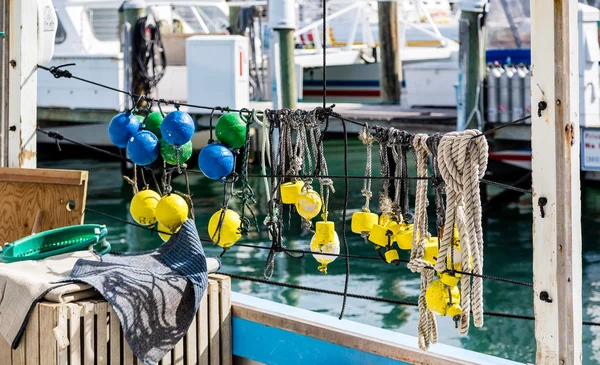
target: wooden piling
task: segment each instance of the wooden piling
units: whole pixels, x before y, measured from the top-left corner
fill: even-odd
[[[579,365],[582,361],[582,272],[580,187],[579,172],[580,155],[578,65],[578,34],[577,30],[578,6],[576,1],[564,0],[555,0],[553,5],[544,0],[531,0],[532,87],[531,91],[532,111],[533,226],[533,257],[535,328],[535,335],[537,346],[537,364]]]
[[[387,103],[392,103],[396,104],[400,103],[401,64],[400,60],[399,51],[398,20],[398,3],[394,1],[378,1],[378,18],[380,51],[380,75],[381,101]]]

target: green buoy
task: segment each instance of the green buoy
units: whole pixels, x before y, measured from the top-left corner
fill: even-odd
[[[230,148],[235,149],[244,146],[246,137],[246,124],[240,117],[239,113],[228,113],[223,115],[219,118],[215,129],[215,133],[218,141]]]
[[[173,165],[177,165],[177,151],[175,147],[169,144],[164,140],[160,140],[160,152],[163,158],[168,164]],[[192,142],[190,141],[185,144],[179,147],[179,163],[182,164],[186,162],[190,158],[192,154]]]
[[[155,134],[159,139],[162,137],[160,127],[162,123],[163,119],[163,115],[160,111],[156,111],[151,113],[147,116],[145,123],[146,129],[147,130]],[[162,140],[161,142],[161,147],[162,145]]]

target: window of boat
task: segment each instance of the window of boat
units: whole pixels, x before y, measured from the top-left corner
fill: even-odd
[[[184,23],[182,31],[186,32],[211,33],[221,33],[228,27],[228,16],[219,8],[215,6],[173,6],[174,23],[178,20]],[[174,32],[178,32],[175,28]]]
[[[59,44],[63,43],[66,39],[66,32],[60,20],[60,17],[56,17],[58,18],[56,35],[55,38],[55,44]]]
[[[113,8],[108,9],[104,8],[89,8],[87,11],[94,35],[99,41],[115,41],[119,40],[119,28],[118,30],[119,17],[118,10]]]

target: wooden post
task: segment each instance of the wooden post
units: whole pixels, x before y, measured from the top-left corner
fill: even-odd
[[[269,23],[270,27],[278,36],[278,48],[274,54],[279,56],[279,63],[276,58],[273,62],[278,62],[278,71],[280,75],[279,80],[275,79],[276,83],[276,91],[281,91],[281,104],[277,107],[295,109],[297,104],[297,96],[295,58],[295,42],[294,31],[296,26],[295,9],[295,2],[292,0],[280,0],[278,1],[269,1]],[[274,101],[276,97],[274,94]]]
[[[380,52],[380,79],[381,101],[385,103],[391,103],[396,104],[400,103],[401,65],[399,53],[398,18],[398,6],[396,1],[378,1],[378,19]]]
[[[485,54],[482,50],[481,45],[483,41],[484,28],[481,24],[480,17],[484,11],[486,1],[478,0],[469,0],[461,2],[460,35],[460,54],[459,66],[463,73],[464,83],[464,87],[462,88],[464,104],[463,113],[465,120],[459,121],[459,129],[477,129],[483,127],[479,125],[476,115],[473,111],[480,106],[480,101],[483,93],[481,81],[483,77]]]
[[[129,37],[131,46],[128,53],[131,56],[125,61],[130,63],[131,76],[131,80],[125,80],[128,84],[130,81],[131,91],[135,94],[141,95],[146,94],[142,84],[139,80],[140,75],[139,66],[135,58],[136,57],[133,51],[135,46],[133,42],[133,35],[135,30],[135,26],[139,18],[145,16],[146,12],[146,4],[144,0],[127,0],[123,5],[123,19],[124,23],[128,23],[131,25],[131,29]],[[140,102],[140,104],[145,104],[145,102]],[[139,107],[143,105],[136,105]]]
[[[569,365],[582,363],[582,299],[581,295],[582,279],[579,160],[579,110],[578,65],[577,2],[569,0],[554,0],[552,5],[545,0],[531,0],[531,12],[532,86],[531,90],[532,114],[533,219],[534,281],[535,334],[537,346],[537,363]]]
[[[6,32],[9,26],[8,21],[9,17],[8,10],[8,0],[0,0],[0,32],[2,33],[0,36],[0,167],[7,166],[8,138],[7,132],[8,130],[8,110],[7,106],[8,102],[8,66],[9,62],[8,47],[8,40],[6,37]]]
[[[2,45],[0,58],[2,63],[0,79],[2,83],[0,94],[1,111],[0,118],[2,122],[0,129],[1,138],[0,143],[0,166],[11,167],[23,167],[36,168],[37,88],[38,36],[38,19],[37,0],[0,0],[2,4],[2,31],[6,32],[5,36],[0,38]]]

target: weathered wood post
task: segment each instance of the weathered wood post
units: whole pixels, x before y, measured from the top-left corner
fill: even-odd
[[[11,167],[21,167],[36,168],[36,162],[37,90],[37,64],[44,62],[40,58],[54,46],[54,35],[56,31],[56,15],[52,6],[35,0],[0,0],[2,4],[2,15],[0,19],[0,31],[6,32],[4,36],[0,38],[2,44],[0,78],[2,85],[0,93],[1,115],[0,138],[0,166]],[[38,42],[38,31],[41,36]],[[37,52],[42,48],[42,53]]]
[[[398,3],[395,1],[378,1],[378,19],[379,35],[380,57],[380,79],[381,101],[385,103],[391,103],[398,104],[400,101],[401,65],[399,51],[398,14]]]
[[[462,90],[464,103],[464,116],[465,120],[458,120],[459,129],[475,129],[483,127],[478,124],[478,119],[473,111],[478,108],[483,95],[482,84],[485,55],[485,50],[483,53],[481,45],[483,41],[484,28],[481,19],[489,0],[467,0],[460,3],[461,15],[459,26],[460,47],[459,58],[459,67],[462,71],[464,81]]]
[[[577,17],[578,2],[569,0],[556,0],[550,4],[545,0],[531,0],[531,39],[532,61],[531,71],[532,131],[533,201],[534,292],[535,330],[538,364],[557,364],[566,365],[581,364],[582,360],[582,281],[581,226],[579,156],[579,101]]]
[[[297,94],[295,60],[295,40],[294,31],[296,26],[295,9],[295,1],[291,0],[280,0],[278,1],[269,1],[269,25],[278,35],[278,41],[279,47],[278,52],[279,60],[273,60],[279,64],[280,82],[277,82],[277,88],[281,88],[281,99],[282,105],[277,107],[295,109],[297,104]]]
[[[130,23],[129,42],[129,49],[124,54],[130,56],[124,61],[129,63],[131,73],[129,74],[130,80],[125,80],[127,84],[131,85],[130,91],[136,94],[141,95],[145,93],[143,84],[140,80],[141,74],[139,68],[140,66],[136,60],[136,56],[133,51],[135,46],[133,42],[134,36],[133,32],[136,31],[135,26],[138,20],[142,17],[146,15],[146,9],[147,5],[144,0],[128,0],[123,3],[122,8],[123,12],[122,13],[124,24]],[[140,102],[145,104],[145,101]],[[138,105],[139,108],[142,105]]]

